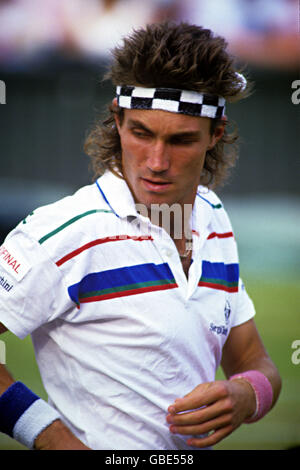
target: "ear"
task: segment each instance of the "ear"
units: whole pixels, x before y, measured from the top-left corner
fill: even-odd
[[[114,117],[117,128],[120,133],[121,122],[120,124],[119,114],[117,113],[118,107],[117,98],[114,98],[112,101],[112,109],[114,112]]]
[[[224,134],[226,122],[224,119],[223,122],[217,125],[212,136],[211,137],[211,142],[209,146],[209,150],[212,149],[223,136]]]

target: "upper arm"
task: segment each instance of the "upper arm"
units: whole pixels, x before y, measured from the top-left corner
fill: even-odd
[[[229,336],[223,348],[223,351],[221,364],[225,374],[228,377],[238,372],[252,369],[262,361],[266,360],[270,360],[256,327],[254,320],[252,319],[231,329]]]
[[[0,296],[0,319],[9,331],[21,339],[30,334],[42,325],[52,320],[61,314],[62,309],[67,310],[73,303],[70,298],[67,290],[62,272],[49,255],[44,246],[40,244],[38,240],[19,228],[9,238],[6,242],[5,249],[20,266],[17,272],[13,272],[13,268],[2,260],[1,269],[9,285],[9,289],[1,289]],[[0,325],[0,333],[5,331],[4,326]],[[64,306],[58,309],[58,304]]]

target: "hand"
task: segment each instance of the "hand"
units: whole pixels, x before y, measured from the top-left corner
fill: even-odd
[[[60,420],[57,420],[52,423],[40,433],[37,437],[35,441],[35,449],[38,450],[91,450],[78,439]]]
[[[231,381],[219,381],[204,383],[199,385],[191,392],[184,397],[176,399],[174,403],[168,409],[167,421],[170,425],[170,431],[177,434],[198,436],[196,435],[209,434],[201,438],[197,437],[188,439],[186,444],[196,447],[202,448],[214,445],[226,437],[242,424],[246,418],[250,417],[255,412],[256,406],[256,400],[254,392],[250,384],[242,379],[235,379]]]

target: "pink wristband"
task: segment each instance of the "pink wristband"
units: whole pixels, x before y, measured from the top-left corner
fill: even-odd
[[[236,379],[240,378],[246,380],[252,387],[255,393],[256,399],[256,410],[254,414],[244,422],[249,423],[255,422],[262,418],[270,409],[272,404],[273,398],[273,390],[271,385],[269,381],[266,376],[262,373],[256,370],[248,371],[236,374],[230,377],[230,380]]]

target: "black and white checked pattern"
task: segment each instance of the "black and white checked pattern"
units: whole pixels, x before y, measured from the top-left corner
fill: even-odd
[[[118,104],[121,108],[134,109],[142,109],[151,110],[155,109],[201,117],[216,118],[222,118],[225,111],[225,99],[221,97],[199,92],[166,88],[147,88],[131,86],[117,86],[117,100]]]

